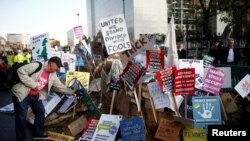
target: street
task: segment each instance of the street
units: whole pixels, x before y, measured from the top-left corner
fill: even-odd
[[[6,113],[0,112],[0,141],[15,141],[16,137],[15,135],[15,131],[14,114],[12,113]],[[10,90],[5,90],[1,89],[0,92],[0,107],[2,107],[6,105],[11,103],[12,101],[11,94]],[[27,134],[27,141],[32,141],[32,128],[31,126],[27,124],[26,132]]]

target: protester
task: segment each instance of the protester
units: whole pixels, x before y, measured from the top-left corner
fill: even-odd
[[[178,56],[178,59],[186,59],[186,50],[184,48],[184,41],[183,43],[182,41],[178,43],[177,47],[178,51],[177,49]]]
[[[14,63],[23,63],[24,61],[24,57],[22,52],[19,48],[14,56]]]
[[[214,64],[220,64],[221,60],[221,52],[222,50],[221,45],[221,41],[219,39],[215,39],[217,40],[214,40],[210,49],[208,53],[208,55],[214,57],[215,59],[213,63]]]
[[[41,70],[34,74],[30,76],[28,76],[38,68],[38,63],[31,63],[23,66],[19,68],[17,72],[20,78],[21,82],[17,84],[12,87],[12,97],[14,105],[15,120],[16,132],[17,141],[26,141],[26,116],[29,105],[35,115],[34,127],[33,140],[40,139],[48,139],[48,136],[44,135],[45,110],[41,100],[48,98],[48,94],[53,86],[54,90],[62,93],[69,94],[74,94],[74,91],[64,86],[59,79],[56,74],[56,72],[62,65],[61,61],[59,57],[52,57],[43,65]]]
[[[31,61],[31,55],[28,50],[29,49],[24,49],[23,53],[24,57],[24,62],[30,63]]]
[[[14,62],[14,56],[13,51],[7,51],[7,57],[6,55],[7,59],[7,64],[10,66],[12,66]]]
[[[0,86],[1,84],[0,88],[7,88],[5,84],[5,80],[6,72],[8,68],[8,66],[5,62],[5,61],[4,57],[0,57]]]
[[[235,46],[235,42],[233,38],[229,38],[228,41],[228,47],[224,48],[222,51],[221,55],[222,59],[221,60],[221,64],[237,65],[239,63],[240,59],[240,55],[239,51]]]

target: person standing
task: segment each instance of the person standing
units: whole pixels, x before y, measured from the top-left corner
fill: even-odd
[[[31,61],[31,55],[28,50],[29,49],[26,49],[23,51],[24,55],[24,62],[30,63]]]
[[[210,49],[208,53],[208,55],[214,57],[214,61],[213,64],[220,64],[221,60],[221,50],[222,52],[221,45],[221,41],[219,39],[215,39],[217,40],[214,40]]]
[[[178,51],[177,49],[178,56],[178,59],[186,59],[186,50],[184,48],[184,41],[183,43],[182,41],[178,43],[177,47]]]
[[[34,127],[33,140],[39,140],[48,139],[48,136],[44,135],[45,110],[41,100],[48,99],[48,94],[53,86],[54,90],[62,93],[69,94],[74,94],[74,91],[67,87],[63,85],[57,76],[56,72],[62,65],[60,57],[51,57],[42,67],[38,72],[30,76],[28,75],[32,73],[40,66],[37,62],[30,63],[21,67],[17,71],[18,75],[20,78],[21,82],[13,86],[11,90],[12,92],[12,98],[14,105],[15,124],[16,128],[16,133],[17,141],[26,141],[26,117],[29,106],[30,106],[32,110],[35,115]]]
[[[229,38],[228,41],[228,46],[222,50],[221,57],[222,57],[221,61],[221,65],[222,64],[237,65],[239,63],[240,59],[240,54],[239,50],[235,47],[235,42],[233,38]]]

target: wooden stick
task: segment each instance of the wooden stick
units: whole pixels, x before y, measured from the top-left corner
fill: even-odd
[[[139,88],[138,93],[138,97],[139,103],[141,106],[142,94],[142,84],[139,84],[139,86],[138,90]]]
[[[226,122],[228,119],[227,114],[225,110],[225,108],[220,97],[219,98],[220,102],[223,112],[223,113],[225,117]]]
[[[184,107],[185,110],[185,118],[187,118],[187,96],[185,94],[184,98],[185,102],[184,100],[185,108]]]
[[[139,103],[138,97],[137,96],[135,88],[133,93],[136,101],[136,102],[138,110],[138,112],[141,112],[141,105]]]
[[[211,93],[207,92],[206,96],[209,96],[210,94]]]
[[[173,92],[172,90],[171,94],[174,104],[175,113],[178,117],[179,115],[177,103]]]
[[[237,97],[238,99],[239,94],[238,94],[232,99],[236,100]]]
[[[116,94],[116,90],[113,90],[112,97],[111,105],[109,114],[112,114],[114,102]]]
[[[153,113],[154,117],[156,123],[158,123],[157,117],[154,104],[152,97],[150,97],[150,101]]]

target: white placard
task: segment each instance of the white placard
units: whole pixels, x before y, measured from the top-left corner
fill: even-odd
[[[107,53],[110,54],[116,53],[131,49],[132,48],[131,45],[129,38],[128,31],[127,32],[126,22],[123,15],[117,15],[115,16],[114,16],[103,19],[100,20],[100,24],[102,32],[102,33],[106,47]]]
[[[248,73],[235,87],[235,89],[243,98],[247,96],[250,92],[250,76]]]
[[[120,125],[120,121],[122,120],[122,115],[114,115],[102,114],[97,126],[96,130],[95,131],[93,137],[91,141],[114,141]]]
[[[33,37],[31,37],[32,55],[32,57],[34,61],[38,61],[42,62],[48,60],[51,56],[51,49],[49,41],[49,35],[48,33],[44,33]]]
[[[203,60],[189,59],[179,59],[179,69],[186,68],[195,68],[195,72],[196,78],[200,76],[200,77],[205,78],[203,77],[204,75]]]

